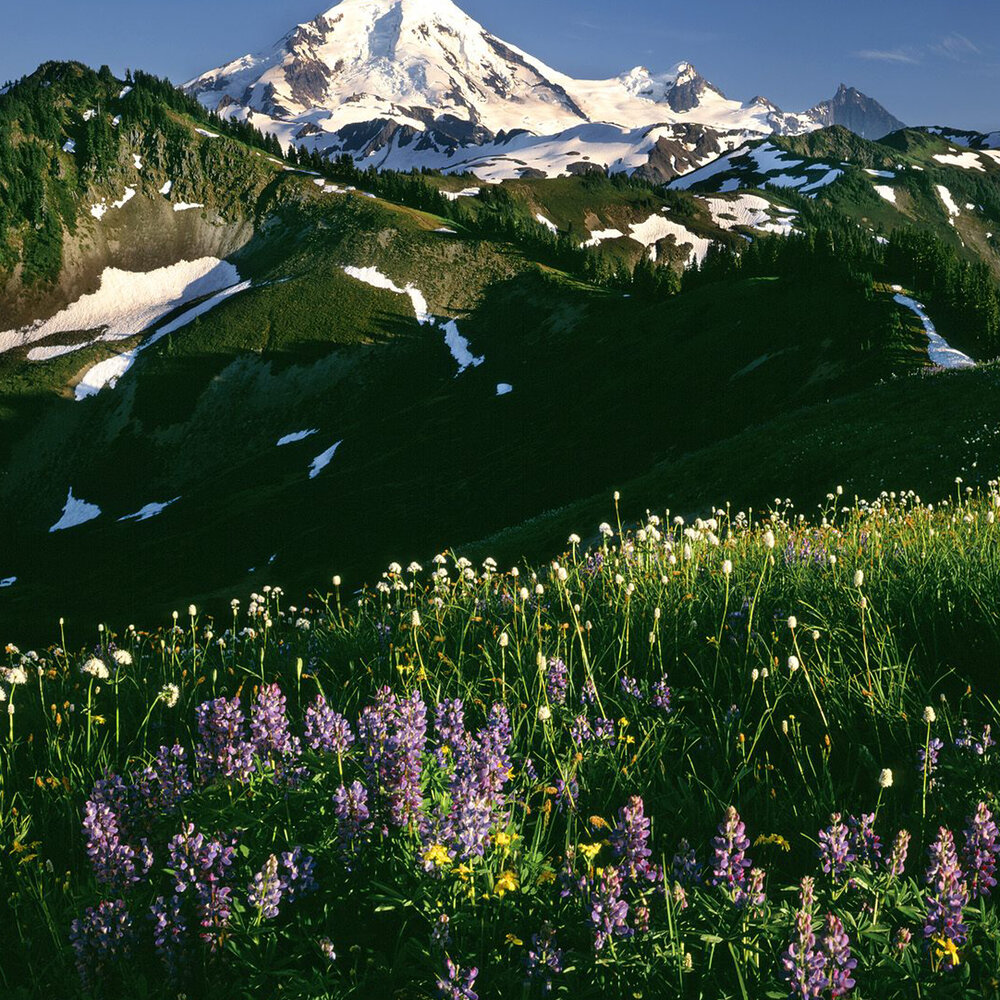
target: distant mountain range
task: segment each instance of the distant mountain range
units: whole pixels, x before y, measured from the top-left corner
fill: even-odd
[[[643,173],[661,182],[692,170],[752,137],[769,134],[797,135],[837,123],[873,140],[905,126],[876,101],[843,84],[834,97],[802,112],[786,112],[760,95],[746,102],[731,100],[686,61],[658,76],[642,66],[609,80],[575,80],[492,34],[448,0],[345,0],[292,31],[265,52],[242,57],[199,76],[184,86],[208,109],[277,135],[282,143],[330,154],[350,153],[359,164],[402,169],[426,166],[453,172],[471,171],[490,181],[522,176],[549,176],[582,172],[595,168]]]

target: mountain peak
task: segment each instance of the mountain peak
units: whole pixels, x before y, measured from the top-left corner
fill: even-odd
[[[891,114],[878,102],[851,86],[841,83],[834,97],[817,105],[809,112],[823,125],[841,125],[866,138],[877,139],[905,127],[904,123]]]

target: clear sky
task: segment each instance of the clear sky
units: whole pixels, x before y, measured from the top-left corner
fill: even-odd
[[[761,4],[738,0],[634,0],[612,4],[606,0],[458,0],[460,6],[494,33],[575,77],[610,77],[642,63],[657,72],[685,59],[730,96],[744,100],[761,93],[786,110],[801,110],[831,95],[841,81],[860,88],[909,124],[944,124],[987,131],[1000,129],[1000,0],[767,0]],[[328,6],[323,0],[25,0],[0,0],[0,81],[20,76],[48,58],[75,58],[96,66],[106,62],[118,73],[127,66],[143,68],[180,82],[247,52],[260,50]]]

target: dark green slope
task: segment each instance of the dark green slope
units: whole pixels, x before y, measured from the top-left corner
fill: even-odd
[[[0,623],[18,621],[18,635],[42,634],[61,615],[82,630],[100,613],[119,623],[155,619],[191,602],[223,614],[230,599],[272,581],[301,596],[339,572],[350,587],[373,579],[390,559],[424,558],[453,544],[491,535],[498,555],[547,552],[554,533],[593,529],[611,489],[627,483],[627,496],[692,509],[723,498],[755,503],[762,484],[807,497],[838,479],[929,454],[952,434],[940,419],[906,451],[880,432],[879,404],[916,406],[930,385],[940,412],[965,412],[964,387],[974,383],[987,411],[993,391],[983,372],[923,381],[927,342],[912,314],[895,305],[884,281],[899,282],[923,298],[949,339],[982,358],[994,350],[988,323],[955,296],[982,278],[952,232],[910,239],[931,225],[927,199],[899,212],[891,243],[882,247],[867,230],[890,230],[864,168],[873,146],[826,129],[797,153],[858,161],[814,200],[787,190],[763,192],[774,209],[794,207],[801,235],[790,239],[720,222],[698,195],[597,176],[512,182],[451,202],[467,178],[360,174],[351,166],[277,159],[268,139],[245,129],[228,131],[161,82],[137,74],[130,86],[72,64],[50,64],[0,99],[0,116],[17,123],[15,146],[42,150],[50,166],[3,166],[0,189],[6,199],[15,176],[41,177],[44,209],[62,199],[59,267],[31,275],[31,237],[24,222],[6,227],[7,282],[0,295],[1,330],[48,316],[97,287],[104,267],[146,270],[204,256],[223,258],[251,285],[141,352],[118,384],[78,403],[73,389],[93,365],[139,346],[180,309],[139,335],[109,344],[84,331],[59,334],[40,343],[79,346],[61,357],[31,362],[24,347],[0,353],[0,579],[18,578],[0,593]],[[640,243],[625,236],[580,249],[591,232],[645,225],[656,215],[715,245],[702,265],[682,272],[693,245],[671,235],[657,242],[655,264]],[[69,491],[103,511],[98,519],[52,534]],[[410,295],[376,285],[417,289],[437,321],[418,323]],[[149,521],[119,521],[147,504],[177,500]],[[97,219],[90,207],[120,198],[125,186],[137,191],[129,202]],[[481,363],[458,372],[456,335]],[[817,447],[797,464],[780,458],[783,435],[790,449]],[[336,446],[328,465],[310,476],[315,458]],[[279,449],[278,438],[309,430],[317,432]],[[184,200],[205,208],[175,213],[171,202]],[[372,267],[367,284],[343,269]]]

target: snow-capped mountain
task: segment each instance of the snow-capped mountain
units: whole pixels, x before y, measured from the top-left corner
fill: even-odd
[[[360,162],[392,167],[431,166],[451,171],[473,169],[492,179],[542,172],[556,174],[595,167],[623,170],[647,169],[663,180],[698,165],[695,159],[732,148],[750,134],[798,134],[842,119],[849,127],[877,131],[886,123],[900,124],[879,105],[859,94],[846,113],[839,96],[807,112],[787,114],[762,96],[745,103],[729,99],[685,61],[658,76],[642,66],[608,80],[575,80],[490,33],[449,0],[344,0],[296,28],[269,49],[209,71],[184,85],[207,107],[225,117],[249,119],[261,130],[275,133],[284,142],[331,154],[349,152]],[[664,139],[678,148],[662,156]],[[649,155],[658,149],[661,154],[652,168]]]

